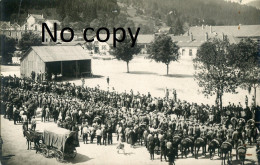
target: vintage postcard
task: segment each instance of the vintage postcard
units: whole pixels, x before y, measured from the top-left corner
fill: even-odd
[[[260,161],[260,56],[259,52],[260,26],[260,0],[86,0],[0,0],[1,8],[0,35],[1,108],[0,126],[0,165],[40,165],[51,164],[98,165],[188,165],[192,164],[205,165],[257,165]]]

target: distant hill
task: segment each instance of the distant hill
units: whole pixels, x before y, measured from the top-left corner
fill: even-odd
[[[101,27],[106,27],[110,29],[114,27],[132,28],[141,27],[141,33],[151,33],[155,32],[162,27],[179,27],[171,30],[174,31],[184,28],[184,32],[189,26],[212,25],[234,25],[243,24],[247,25],[260,24],[260,10],[252,7],[235,3],[227,2],[224,0],[144,0],[21,0],[0,0],[1,10],[0,14],[1,21],[6,21],[17,22],[22,25],[28,14],[43,14],[45,18],[59,20],[62,24],[63,27],[70,26],[75,30],[82,31],[82,29],[89,26],[94,28]],[[259,6],[259,0],[250,2],[247,0],[249,5]],[[181,29],[179,32],[183,33]]]
[[[159,0],[117,0],[123,3],[141,10],[145,16],[164,21],[168,26],[172,26],[176,20],[176,19],[180,19],[184,24],[185,22],[191,25],[199,25],[203,24],[214,25],[222,25],[255,24],[260,24],[260,18],[259,20],[260,11],[254,7],[243,5],[236,3],[227,2],[223,0]]]
[[[248,6],[257,7],[255,8],[260,9],[260,0],[257,0],[247,3]]]

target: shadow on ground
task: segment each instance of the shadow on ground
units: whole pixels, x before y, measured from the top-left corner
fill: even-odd
[[[16,155],[9,154],[11,155],[2,156],[2,154],[1,152],[0,159],[0,164],[5,165],[7,164],[8,160],[12,158],[12,157]]]
[[[86,162],[94,158],[89,158],[88,156],[77,153],[76,157],[74,159],[68,160],[69,162],[74,164]]]
[[[177,78],[193,78],[193,75],[185,74],[169,74],[167,75],[163,75],[163,76]]]
[[[8,160],[12,158],[12,157],[16,155],[12,155],[11,153],[11,155],[3,156],[2,155],[0,160]]]
[[[157,73],[146,71],[130,71],[129,74],[134,74],[147,75],[157,75]]]
[[[79,78],[71,77],[63,77],[59,79],[58,78],[57,82],[70,81],[72,81],[81,80],[80,76]],[[87,76],[83,78],[86,79],[90,79],[97,78],[101,78],[105,76],[99,75],[93,75],[91,76]]]

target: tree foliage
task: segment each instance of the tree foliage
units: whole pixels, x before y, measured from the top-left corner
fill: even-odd
[[[0,48],[1,64],[9,64],[7,63],[12,62],[12,58],[13,54],[16,49],[16,43],[15,39],[6,37],[5,35],[0,35],[0,46],[1,44]]]
[[[167,74],[168,76],[169,65],[171,61],[178,61],[179,57],[179,53],[178,52],[179,48],[176,43],[172,41],[171,37],[166,35],[159,35],[155,40],[149,47],[148,51],[149,53],[149,57],[157,62],[161,62],[167,65]]]
[[[37,34],[30,32],[26,33],[23,34],[21,39],[19,43],[19,47],[21,50],[23,52],[27,51],[31,46],[38,46],[42,45],[41,37]]]
[[[239,75],[239,71],[233,67],[230,58],[230,53],[233,48],[227,39],[223,40],[217,39],[212,40],[214,41],[209,41],[201,45],[201,46],[198,50],[196,58],[194,60],[194,65],[196,69],[195,78],[198,82],[198,86],[202,88],[202,92],[205,96],[209,96],[216,95],[216,100],[219,104],[220,108],[222,108],[222,97],[224,93],[236,93],[236,89],[239,84],[237,80]]]
[[[127,36],[123,42],[119,42],[116,47],[112,47],[111,54],[113,55],[119,60],[125,61],[127,64],[127,73],[129,73],[129,62],[133,59],[134,55],[136,55],[141,52],[141,47],[139,45],[135,44],[134,47],[131,47],[132,43],[130,36]],[[122,35],[119,37],[122,38]]]
[[[239,70],[239,76],[238,80],[240,84],[240,85],[243,89],[247,89],[250,94],[252,87],[254,90],[254,96],[256,101],[256,88],[260,86],[260,60],[258,46],[257,42],[254,41],[250,39],[243,39],[237,44],[233,44],[232,47],[230,54],[230,61],[234,68]]]
[[[184,30],[183,23],[179,20],[181,19],[177,19],[174,24],[170,29],[169,33],[172,34],[176,35],[180,35],[184,34]]]
[[[110,1],[104,0],[21,0],[0,0],[2,10],[1,14],[1,20],[6,21],[14,21],[23,24],[26,17],[27,17],[28,13],[33,14],[43,14],[44,16],[48,16],[48,19],[56,19],[62,22],[64,26],[68,26],[72,27],[70,23],[78,22],[82,22],[87,25],[95,19],[99,19],[104,24],[101,26],[107,27],[107,25],[111,20],[110,18],[114,19],[120,13],[120,9],[117,4],[117,0],[108,0]],[[20,7],[20,13],[18,16],[19,10]],[[19,5],[21,1],[21,6]],[[86,27],[82,27],[82,29]]]

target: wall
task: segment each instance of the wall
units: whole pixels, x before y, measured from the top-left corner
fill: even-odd
[[[32,27],[30,26],[35,23],[35,18],[32,16],[31,16],[27,19],[27,23],[28,27]],[[27,30],[29,30],[28,28]],[[31,29],[30,28],[30,30],[31,30]]]
[[[38,73],[40,73],[40,70],[43,74],[45,71],[45,64],[35,52],[36,51],[31,50],[27,56],[21,61],[21,76],[29,77],[31,76],[31,72],[33,71],[37,74]]]
[[[109,45],[107,42],[99,42],[95,36],[94,41],[94,43],[95,47],[99,47],[98,48],[99,53],[97,54],[109,55],[110,46]]]
[[[196,57],[197,51],[198,48],[196,47],[180,47],[179,52],[181,56],[180,57],[181,60],[192,60]],[[191,52],[191,56],[190,54]]]

